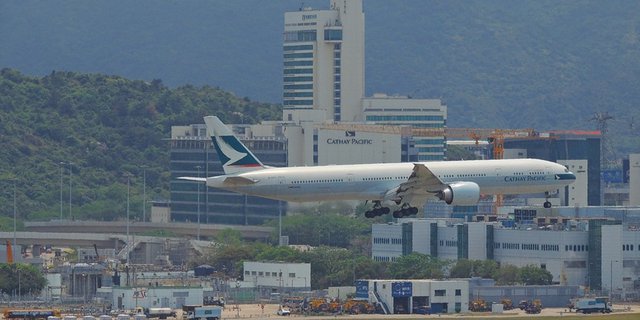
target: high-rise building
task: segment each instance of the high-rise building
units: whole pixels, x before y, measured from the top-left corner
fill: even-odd
[[[205,124],[195,124],[188,126],[172,126],[170,149],[171,191],[171,221],[225,224],[250,225],[257,225],[271,219],[277,219],[279,215],[286,214],[286,202],[245,195],[215,188],[211,188],[197,182],[175,179],[182,176],[207,177],[224,174],[219,158],[212,145],[211,139],[206,133]],[[245,127],[238,126],[235,133],[250,150],[267,165],[287,167],[287,141],[282,137],[261,138],[257,137],[248,137],[242,132]]]
[[[382,125],[399,126],[409,126],[414,128],[415,146],[418,152],[418,161],[440,161],[445,160],[446,146],[446,142],[444,136],[444,128],[446,127],[447,107],[440,99],[415,99],[404,96],[389,96],[385,94],[374,94],[373,97],[367,97],[362,100],[364,119],[367,123],[373,123]]]
[[[284,56],[283,83],[283,120],[290,121],[299,117],[296,113],[304,113],[312,110],[325,113],[324,120],[347,121],[362,121],[361,99],[364,95],[364,14],[361,0],[351,0],[347,1],[331,0],[329,10],[316,10],[309,8],[303,8],[295,12],[286,12],[284,18],[284,35],[283,52]]]

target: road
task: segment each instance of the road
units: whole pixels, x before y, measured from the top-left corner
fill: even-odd
[[[279,319],[306,318],[316,320],[343,319],[407,319],[452,318],[458,319],[495,318],[499,315],[488,313],[445,314],[441,315],[431,315],[427,316],[419,315],[349,315],[307,316],[300,315],[280,316],[276,314],[278,308],[278,304],[264,304],[264,311],[259,304],[244,304],[239,306],[239,310],[235,310],[233,305],[227,305],[223,313],[223,319],[236,319],[241,318],[264,319]],[[577,317],[589,317],[590,320],[600,317],[597,315],[585,315],[573,313],[569,313],[567,309],[563,308],[544,308],[541,314],[534,315],[530,315],[518,309],[506,311],[499,317],[502,319],[516,318],[547,317],[552,318],[572,316]],[[623,319],[640,319],[640,304],[626,305],[620,305],[614,304],[614,313],[607,315],[602,315],[608,320],[612,320],[624,315]]]

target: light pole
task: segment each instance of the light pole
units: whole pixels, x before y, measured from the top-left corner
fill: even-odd
[[[17,215],[16,196],[16,178],[12,179],[13,183],[13,225],[14,229],[13,236],[13,244],[15,249],[17,250],[17,246],[16,227]],[[13,254],[13,260],[16,261],[16,254],[14,249]]]
[[[65,162],[59,162],[60,166],[60,220],[64,219],[63,218],[63,168],[65,164]]]
[[[611,260],[610,263],[610,286],[609,297],[611,298],[613,287],[612,275],[613,273],[613,262],[620,262],[617,260]]]
[[[197,240],[200,240],[201,227],[200,224],[200,183],[198,180],[197,185]],[[194,166],[197,170],[197,176],[200,177],[200,172],[201,166]]]
[[[130,176],[131,175],[127,174],[127,193],[126,214],[126,235],[127,243],[125,247],[128,247],[130,244],[129,230],[130,218]],[[130,255],[127,251],[127,266],[129,265],[130,259]]]
[[[72,167],[73,163],[71,162],[66,163],[69,165],[69,219],[72,220]]]
[[[145,165],[141,166],[143,169],[143,220],[141,221],[146,222],[146,170],[147,166]]]
[[[279,246],[283,246],[282,237],[282,201],[278,201],[278,224],[278,235],[279,233],[278,244]]]
[[[19,268],[17,268],[18,275],[18,299],[21,300],[21,273]],[[17,265],[15,266],[17,267]]]

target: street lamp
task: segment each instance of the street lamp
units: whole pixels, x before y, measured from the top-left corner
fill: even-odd
[[[14,229],[13,234],[13,244],[15,249],[17,250],[17,246],[16,227],[17,215],[16,196],[16,178],[12,179],[13,183],[13,225]],[[13,253],[14,257],[13,258],[14,261],[18,261],[16,259],[16,254],[14,249]]]
[[[130,235],[129,231],[130,217],[130,175],[126,173],[127,181],[127,192],[126,213],[126,235],[127,243],[125,247],[128,247],[130,244],[130,239],[129,235]],[[127,265],[129,265],[130,259],[130,255],[131,254],[127,253]]]
[[[143,173],[143,220],[141,221],[146,222],[146,170],[147,166],[146,165],[142,165]]]
[[[611,260],[610,263],[610,285],[609,296],[610,298],[612,293],[613,287],[612,275],[613,273],[613,262],[619,262],[619,260]]]
[[[200,240],[201,227],[200,224],[200,182],[197,182],[197,240]],[[200,172],[201,166],[194,166],[197,170],[197,176],[200,177]]]
[[[18,275],[18,299],[21,300],[21,272],[19,268],[17,268]],[[15,266],[17,267],[17,265]]]
[[[69,218],[71,221],[72,217],[72,167],[73,163],[71,162],[66,163],[69,165]]]
[[[59,162],[60,166],[60,220],[64,219],[63,218],[63,168],[65,164],[65,162]]]

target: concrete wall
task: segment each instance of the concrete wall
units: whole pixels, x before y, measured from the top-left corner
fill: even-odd
[[[575,174],[576,178],[574,183],[564,188],[559,190],[559,196],[562,204],[566,206],[582,207],[588,205],[588,160],[558,160],[557,163],[567,166],[569,170]]]
[[[629,157],[629,205],[634,206],[640,206],[640,154],[630,154]]]

